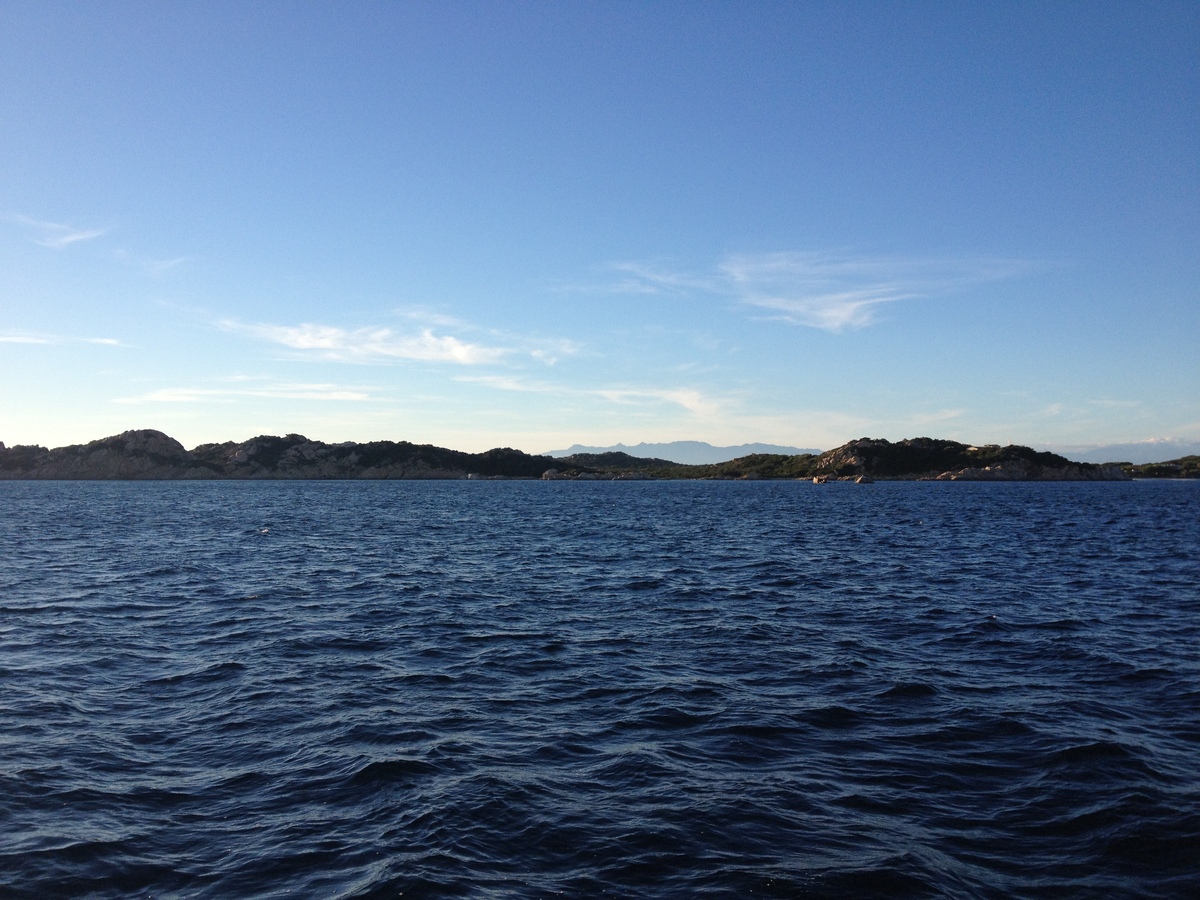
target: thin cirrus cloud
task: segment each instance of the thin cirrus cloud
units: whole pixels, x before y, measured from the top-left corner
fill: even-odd
[[[223,329],[247,334],[262,340],[326,360],[363,363],[403,360],[442,362],[464,365],[478,365],[498,362],[512,352],[507,348],[486,346],[461,340],[453,336],[436,334],[428,327],[415,334],[402,334],[385,327],[368,327],[353,329],[309,323],[294,325],[247,324],[232,320],[223,320],[219,324]]]
[[[84,229],[64,224],[40,220],[21,215],[12,215],[11,220],[23,226],[33,234],[32,240],[39,245],[52,249],[59,250],[65,249],[73,244],[98,238],[107,233],[107,229]]]
[[[697,415],[710,417],[720,411],[722,405],[694,388],[608,388],[578,389],[510,376],[489,376],[458,376],[457,381],[478,384],[498,390],[532,393],[547,393],[565,396],[586,397],[599,397],[614,404],[629,405],[667,403],[679,406]]]
[[[949,293],[985,282],[1013,277],[1031,269],[1031,263],[1019,260],[870,257],[821,253],[780,252],[776,253],[730,255],[706,273],[691,273],[660,266],[623,262],[612,267],[622,277],[607,289],[617,292],[674,295],[708,294],[732,299],[740,306],[766,311],[771,319],[834,332],[866,327],[876,321],[880,308],[886,304]]]
[[[121,404],[230,402],[242,398],[259,398],[293,400],[343,401],[363,401],[371,399],[370,394],[360,390],[351,390],[328,384],[281,384],[264,387],[230,388],[163,388],[132,397],[119,398],[114,401]]]
[[[39,333],[23,332],[0,332],[0,343],[22,344],[29,345],[56,345],[84,343],[108,346],[124,346],[120,341],[110,338],[83,338],[68,336]]]
[[[566,395],[577,392],[565,387],[508,375],[495,375],[467,376],[463,375],[454,377],[455,382],[481,385],[498,390],[525,393],[545,393]]]
[[[589,392],[615,403],[630,404],[649,402],[668,402],[682,407],[692,413],[703,416],[715,414],[719,409],[719,404],[694,389],[602,389]]]

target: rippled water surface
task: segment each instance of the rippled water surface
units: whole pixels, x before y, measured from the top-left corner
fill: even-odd
[[[0,483],[0,893],[5,896],[392,897],[684,896],[1189,897],[1200,895],[1200,483],[1050,484],[883,483],[867,486],[764,482],[5,483]]]

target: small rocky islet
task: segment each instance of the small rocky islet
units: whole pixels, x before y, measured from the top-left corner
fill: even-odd
[[[324,443],[299,435],[259,436],[246,441],[202,444],[189,451],[175,439],[156,430],[133,430],[85,444],[50,449],[34,445],[0,446],[0,479],[21,480],[470,479],[515,478],[557,480],[648,479],[748,479],[1019,481],[1121,481],[1136,477],[1200,477],[1200,457],[1146,465],[1077,463],[1055,454],[1017,445],[972,446],[954,441],[920,437],[893,442],[865,437],[820,454],[753,454],[722,463],[693,465],[636,457],[621,452],[581,453],[566,457],[537,456],[507,447],[472,453],[400,441]]]

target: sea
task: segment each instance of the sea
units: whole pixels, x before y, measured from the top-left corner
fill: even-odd
[[[1200,896],[1200,482],[824,484],[795,482],[282,481],[270,482],[0,482],[0,895],[7,898],[812,897],[1092,898]]]

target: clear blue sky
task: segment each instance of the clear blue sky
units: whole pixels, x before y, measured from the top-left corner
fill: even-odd
[[[1198,3],[124,3],[0,4],[0,441],[56,446],[148,426],[187,444],[295,432],[325,440],[404,439],[475,451],[505,444],[534,452],[571,445],[694,439],[720,444],[760,441],[824,449],[864,435],[895,439],[918,435],[1060,447],[1158,439],[1200,440],[1200,7]]]

